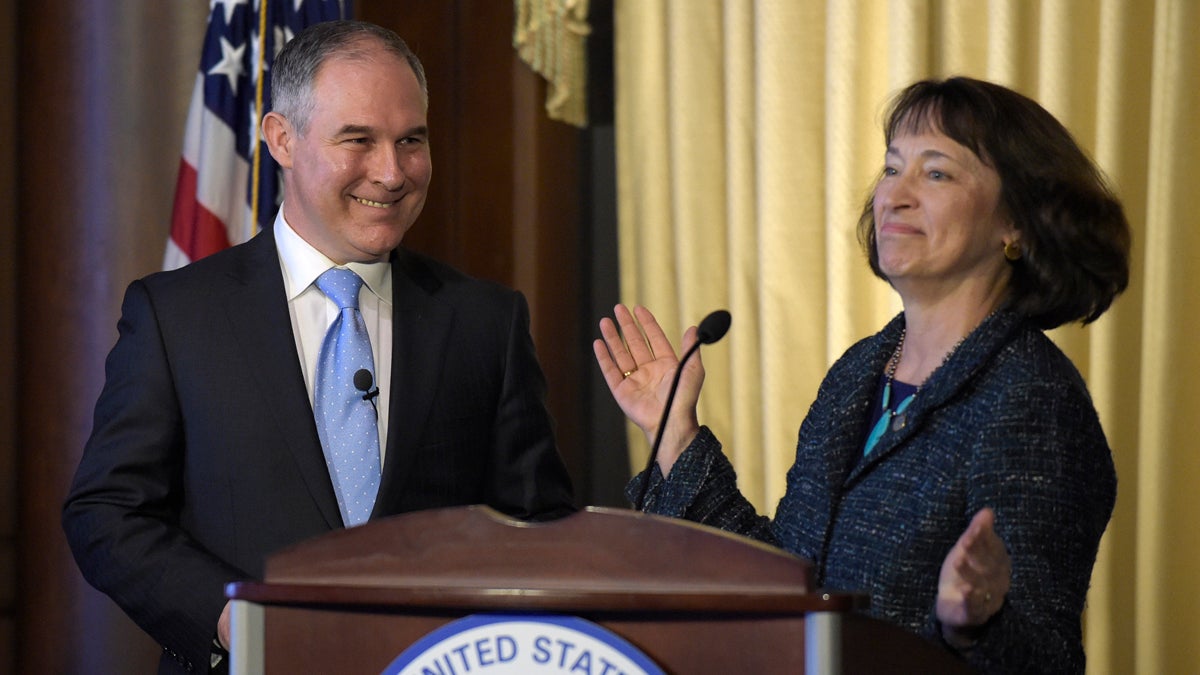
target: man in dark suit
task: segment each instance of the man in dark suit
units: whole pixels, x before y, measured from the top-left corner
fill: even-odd
[[[515,291],[467,277],[444,265],[400,247],[401,240],[422,209],[431,173],[424,74],[419,61],[396,34],[369,24],[333,21],[306,29],[282,50],[273,69],[274,110],[264,118],[263,133],[284,174],[285,201],[273,227],[248,242],[174,271],[154,274],[131,284],[124,300],[117,343],[109,356],[92,432],[63,510],[64,530],[86,580],[111,597],[165,649],[159,672],[207,671],[228,645],[227,583],[261,577],[265,556],[282,547],[353,523],[339,504],[341,491],[325,430],[319,432],[313,409],[324,336],[342,312],[315,282],[328,268],[348,268],[364,281],[357,299],[373,357],[376,398],[357,402],[376,406],[378,488],[370,518],[426,508],[483,503],[522,519],[548,519],[572,510],[571,485],[555,446],[544,398],[545,381],[533,351],[526,300]]]

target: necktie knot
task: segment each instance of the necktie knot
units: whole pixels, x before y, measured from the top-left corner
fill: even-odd
[[[353,270],[335,267],[328,270],[318,277],[315,284],[324,294],[336,303],[339,309],[358,309],[358,302],[359,292],[364,282]]]

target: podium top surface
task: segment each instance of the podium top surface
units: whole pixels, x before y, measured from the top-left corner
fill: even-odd
[[[286,548],[267,559],[265,581],[230,584],[229,597],[267,603],[407,604],[434,607],[496,607],[538,610],[657,611],[752,611],[768,613],[806,611],[843,611],[864,605],[863,597],[814,592],[811,563],[773,547],[698,524],[625,510],[591,507],[554,522],[530,523],[510,519],[483,505],[422,511],[385,518],[354,528],[333,532]]]

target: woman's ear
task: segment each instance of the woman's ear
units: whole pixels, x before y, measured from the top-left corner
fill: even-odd
[[[272,111],[265,116],[262,122],[262,132],[270,153],[277,163],[284,169],[290,169],[292,165],[291,154],[292,144],[295,139],[295,130],[291,123],[279,113]]]

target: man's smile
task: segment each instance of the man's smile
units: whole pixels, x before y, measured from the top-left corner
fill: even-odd
[[[398,202],[398,200],[387,202],[381,202],[355,196],[354,199],[359,203],[370,207],[383,209],[384,208],[389,208]]]

